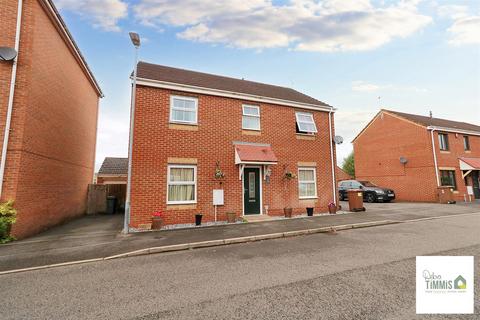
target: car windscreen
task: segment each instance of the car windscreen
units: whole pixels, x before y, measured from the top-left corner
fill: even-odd
[[[369,181],[359,181],[363,186],[368,187],[376,187],[378,186],[374,184]]]

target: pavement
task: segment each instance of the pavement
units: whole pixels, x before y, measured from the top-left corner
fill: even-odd
[[[441,315],[421,316],[415,314],[415,255],[475,255],[475,275],[480,274],[480,239],[478,235],[480,220],[477,215],[452,215],[445,218],[342,231],[337,234],[320,234],[167,253],[19,273],[0,276],[1,289],[6,293],[0,296],[3,320],[18,319],[198,319],[377,319],[479,319],[480,299],[475,299],[475,315]],[[480,293],[480,281],[475,281],[476,298]]]
[[[357,225],[381,222],[385,223],[480,212],[480,205],[461,206],[418,203],[381,203],[377,204],[366,204],[367,212],[299,218],[271,221],[204,227],[191,229],[158,231],[132,234],[124,237],[120,232],[124,216],[119,215],[107,216],[87,216],[28,239],[14,242],[0,246],[0,272],[12,270],[94,259],[101,259],[148,248],[153,248],[219,240],[244,238],[283,233],[292,233],[308,230],[326,228],[334,226]],[[348,207],[348,203],[341,203],[344,208]]]

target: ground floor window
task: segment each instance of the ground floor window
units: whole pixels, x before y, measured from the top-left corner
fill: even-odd
[[[196,165],[168,165],[168,173],[167,204],[183,204],[196,203]]]
[[[454,190],[458,189],[457,188],[457,186],[455,176],[455,171],[453,170],[440,170],[440,175],[441,185],[444,186],[453,186]]]
[[[303,167],[298,169],[299,196],[300,199],[316,198],[317,196],[316,176],[316,172],[315,168]]]

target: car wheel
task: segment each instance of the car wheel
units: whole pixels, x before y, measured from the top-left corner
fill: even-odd
[[[369,203],[374,203],[375,201],[375,196],[372,194],[370,193],[366,195],[366,201]]]

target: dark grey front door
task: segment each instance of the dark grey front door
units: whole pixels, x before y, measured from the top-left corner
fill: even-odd
[[[473,186],[474,198],[476,199],[480,199],[480,185],[479,176],[479,172],[477,169],[476,171],[472,171]]]
[[[256,214],[260,214],[260,168],[244,168],[244,215]]]

